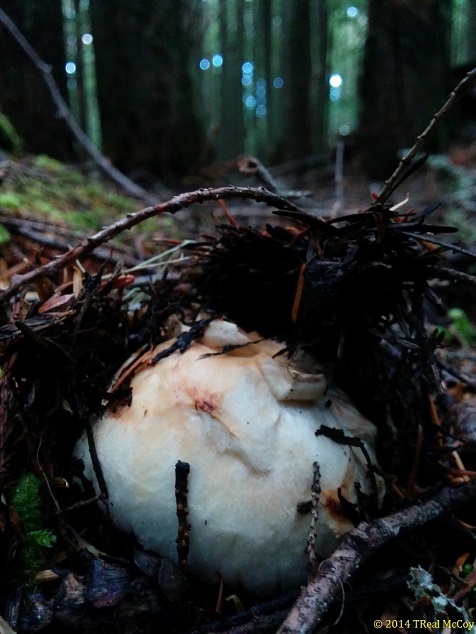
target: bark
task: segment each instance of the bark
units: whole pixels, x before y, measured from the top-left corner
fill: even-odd
[[[476,64],[476,0],[468,0],[467,28],[467,62],[472,64]]]
[[[312,149],[310,132],[311,126],[310,107],[311,61],[310,0],[301,0],[297,2],[290,2],[285,4],[284,11],[284,27],[287,33],[286,44],[283,49],[283,66],[286,70],[284,90],[285,104],[285,119],[284,123],[285,135],[284,141],[286,150],[284,155],[287,160],[296,158],[310,154]]]
[[[244,61],[244,0],[229,0],[229,2],[220,2],[220,36],[223,56],[224,60],[222,70],[220,92],[220,116],[219,131],[217,140],[218,150],[218,158],[224,160],[233,159],[243,152],[245,135],[243,109],[241,76],[242,72],[241,68]]]
[[[193,42],[193,26],[187,18],[192,6],[184,0],[169,3],[153,0],[131,3],[126,0],[117,0],[113,6],[106,0],[96,0],[90,4],[95,48],[98,83],[98,99],[101,116],[104,151],[117,166],[124,171],[143,169],[166,178],[186,171],[194,162],[202,144],[202,130],[194,108],[194,92],[189,70],[189,55]]]
[[[257,96],[259,100],[265,99],[265,104],[260,103],[266,107],[266,116],[258,119],[256,122],[256,137],[255,141],[256,153],[263,161],[268,162],[269,158],[269,150],[272,139],[270,137],[270,127],[268,123],[270,113],[273,108],[273,99],[274,95],[272,87],[271,64],[271,59],[272,51],[271,47],[272,37],[271,27],[272,21],[272,4],[271,0],[261,0],[253,5],[255,30],[254,35],[254,55],[256,79],[264,79],[266,92],[265,96]]]
[[[411,146],[415,139],[444,101],[449,89],[449,73],[450,63],[449,46],[450,0],[370,0],[368,16],[369,22],[360,92],[361,107],[360,120],[360,139],[362,162],[370,178],[382,179],[388,176],[396,166],[400,149]],[[428,149],[435,151],[442,143],[442,127],[432,138]]]
[[[312,152],[316,153],[326,149],[328,144],[327,138],[328,126],[329,95],[328,72],[328,0],[314,0],[311,6],[311,23],[313,35],[312,40],[312,70],[311,101],[312,135],[313,143]]]

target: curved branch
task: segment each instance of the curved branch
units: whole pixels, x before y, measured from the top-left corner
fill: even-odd
[[[145,208],[139,211],[128,214],[118,221],[104,228],[57,258],[40,267],[20,276],[15,276],[8,288],[0,292],[0,302],[9,299],[25,286],[47,275],[61,270],[66,266],[80,257],[92,252],[96,247],[107,242],[124,231],[129,229],[145,220],[163,213],[174,213],[195,203],[200,203],[206,201],[224,199],[250,199],[270,205],[280,209],[299,211],[299,208],[285,199],[263,188],[256,188],[227,186],[219,188],[203,189],[185,193],[175,196],[167,202]]]

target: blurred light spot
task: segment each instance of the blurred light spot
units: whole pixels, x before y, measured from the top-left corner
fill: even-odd
[[[74,19],[76,15],[76,10],[75,12],[74,8],[70,8],[66,10],[65,14],[67,19]]]
[[[223,64],[223,56],[220,54],[214,54],[212,58],[212,63],[215,68],[218,68],[222,66]]]
[[[247,75],[242,77],[241,82],[243,86],[247,86],[251,85],[252,81],[251,77]]]
[[[249,95],[245,98],[244,104],[245,103],[246,108],[251,110],[255,108],[256,104],[256,100],[253,96]]]
[[[263,80],[258,80],[256,84],[256,96],[259,97],[265,97],[266,93],[266,82]]]
[[[259,97],[256,100],[257,107],[258,106],[266,105],[266,98],[264,97]]]
[[[350,6],[347,10],[347,16],[350,18],[354,18],[358,15],[359,11],[357,7],[353,6]]]
[[[206,70],[210,68],[210,63],[208,59],[204,58],[201,60],[200,61],[199,66],[201,70]]]
[[[351,129],[349,125],[345,124],[339,127],[339,132],[342,136],[346,136],[350,134]]]
[[[332,74],[329,79],[329,83],[332,88],[339,88],[342,84],[343,80],[341,76],[338,74]]]
[[[273,81],[273,86],[278,89],[283,87],[284,83],[284,82],[283,78],[279,77],[276,77]]]
[[[256,108],[256,116],[260,118],[262,118],[266,116],[266,106],[264,105],[258,105]]]
[[[338,100],[340,97],[340,88],[334,87],[333,86],[330,90],[330,97],[331,101],[338,101]]]
[[[253,72],[253,64],[250,62],[244,62],[242,66],[242,72],[245,74],[247,74],[251,75]]]
[[[280,16],[274,16],[272,19],[272,26],[277,29],[277,28],[281,27],[282,23],[282,17]]]
[[[86,33],[81,37],[83,44],[88,45],[92,44],[93,40],[93,38],[92,34],[88,33]]]
[[[65,70],[67,74],[72,75],[76,72],[76,64],[73,62],[67,62],[65,66]]]

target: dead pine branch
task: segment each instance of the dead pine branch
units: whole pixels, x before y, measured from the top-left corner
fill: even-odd
[[[343,587],[351,578],[363,563],[379,549],[392,540],[397,538],[415,528],[441,518],[445,515],[476,499],[476,479],[467,483],[455,488],[445,488],[433,497],[423,502],[418,502],[406,509],[369,523],[363,522],[354,530],[347,534],[332,555],[321,564],[316,574],[302,590],[294,606],[279,630],[277,634],[312,634],[335,601],[342,600]]]
[[[76,139],[103,172],[130,194],[151,204],[156,201],[156,197],[152,196],[145,190],[131,180],[119,170],[113,166],[107,158],[99,152],[75,120],[64,99],[53,77],[51,65],[44,62],[15,24],[0,7],[0,22],[9,32],[35,66],[41,73],[57,110],[57,117],[63,119]]]
[[[429,135],[439,122],[454,106],[461,95],[467,88],[470,83],[476,78],[476,67],[469,71],[460,83],[459,82],[447,100],[437,113],[435,113],[432,119],[426,128],[417,138],[416,142],[405,156],[403,157],[395,171],[385,183],[382,191],[376,199],[374,204],[383,204],[391,193],[409,165],[424,145]]]
[[[115,223],[107,226],[57,258],[38,268],[15,278],[7,289],[0,292],[0,302],[8,300],[24,287],[48,275],[59,271],[69,264],[81,257],[92,252],[98,246],[107,242],[121,233],[152,217],[165,213],[174,214],[180,210],[193,204],[222,199],[249,199],[282,209],[291,211],[300,212],[299,208],[285,199],[263,188],[255,188],[226,186],[226,187],[203,189],[185,193],[175,196],[167,202],[145,208],[139,211],[128,214]]]

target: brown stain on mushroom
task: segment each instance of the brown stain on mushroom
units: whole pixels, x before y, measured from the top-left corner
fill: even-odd
[[[323,494],[321,498],[322,504],[329,512],[329,513],[337,522],[344,521],[348,522],[349,519],[343,508],[339,499],[336,491],[331,491]]]
[[[195,410],[204,412],[214,416],[214,412],[218,412],[220,405],[220,396],[216,393],[198,388],[195,386],[189,386],[183,385],[182,389],[189,399]]]
[[[215,404],[212,400],[202,399],[196,399],[195,402],[195,409],[197,410],[201,410],[203,411],[211,414],[216,408],[216,402]]]

